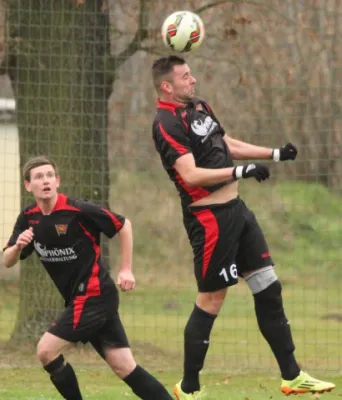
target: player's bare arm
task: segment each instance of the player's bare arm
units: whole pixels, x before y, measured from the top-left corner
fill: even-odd
[[[277,149],[274,149],[255,145],[238,140],[232,138],[225,134],[224,139],[230,150],[233,159],[236,160],[254,159],[257,160],[272,159],[276,161],[295,160],[297,153],[297,149],[291,142],[282,147]]]
[[[232,138],[225,134],[224,139],[230,150],[233,160],[257,159],[271,159],[273,149],[254,145],[238,140]]]
[[[117,284],[122,291],[133,290],[135,287],[135,280],[134,276],[132,272],[132,261],[133,245],[133,241],[132,226],[130,221],[126,217],[124,225],[119,232],[120,247],[121,259],[120,270],[118,274],[117,280]]]
[[[193,154],[189,153],[180,157],[176,161],[174,167],[188,186],[207,186],[219,183],[232,181],[236,179],[253,177],[259,182],[268,178],[269,174],[268,168],[266,166],[259,164],[250,164],[243,166],[213,169],[201,168],[196,166]]]
[[[3,263],[6,268],[9,268],[13,266],[18,262],[20,255],[20,254],[24,247],[25,247],[31,243],[34,237],[33,230],[31,227],[20,234],[18,237],[16,244],[6,249],[3,254]]]
[[[185,183],[189,186],[200,186],[213,185],[219,183],[225,182],[233,179],[233,172],[234,168],[228,168],[212,169],[202,168],[196,167],[195,161],[193,155],[190,153],[183,155],[176,160],[174,167],[181,176]]]

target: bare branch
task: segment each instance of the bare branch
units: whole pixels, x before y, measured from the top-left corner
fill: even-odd
[[[207,4],[199,8],[194,11],[196,14],[200,14],[207,10],[217,6],[220,5],[227,3],[242,3],[242,1],[240,0],[220,0],[215,2]]]
[[[228,3],[237,4],[242,4],[246,5],[246,4],[250,5],[259,6],[277,14],[287,21],[293,24],[298,25],[302,25],[300,22],[280,12],[279,11],[276,7],[272,7],[266,4],[261,1],[253,0],[218,0],[218,1],[204,5],[193,12],[200,14],[214,7]]]
[[[141,50],[141,42],[148,36],[148,32],[147,27],[148,23],[147,0],[140,0],[140,4],[139,17],[138,27],[135,35],[125,50],[118,54],[112,57],[112,61],[114,69],[119,68],[127,59],[133,55],[136,51]]]

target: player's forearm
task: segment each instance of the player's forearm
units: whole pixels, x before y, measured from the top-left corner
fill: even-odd
[[[265,159],[272,159],[272,153],[273,149],[264,147],[258,146],[234,139],[231,138],[225,135],[224,139],[228,146],[232,156],[233,160],[241,160],[252,159],[256,160]]]
[[[21,250],[15,245],[6,249],[3,254],[3,265],[7,268],[9,268],[13,266],[19,261]]]
[[[196,167],[185,173],[184,172],[182,177],[187,185],[191,187],[192,186],[208,186],[229,181],[233,180],[233,168],[208,169]]]
[[[125,222],[119,233],[120,244],[121,264],[120,270],[131,270],[132,268],[132,262],[133,244],[133,240],[132,227],[131,222],[127,219],[125,219]]]

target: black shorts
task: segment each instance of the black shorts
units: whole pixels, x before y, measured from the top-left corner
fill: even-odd
[[[103,357],[103,348],[108,347],[129,347],[128,340],[118,312],[119,299],[117,290],[113,285],[113,290],[107,291],[104,295],[90,297],[82,296],[76,296],[74,300],[70,303],[54,323],[49,327],[48,332],[70,342],[81,342],[85,343],[90,342],[100,355]]]
[[[195,206],[189,207],[188,212],[184,214],[184,223],[194,253],[194,270],[199,292],[212,292],[236,284],[239,276],[246,272],[273,264],[265,238],[253,212],[249,210],[239,197],[226,203],[206,206]]]

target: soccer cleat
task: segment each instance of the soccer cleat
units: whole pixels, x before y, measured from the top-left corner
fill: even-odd
[[[198,400],[203,399],[206,395],[203,389],[199,391],[197,391],[193,393],[184,393],[181,388],[181,381],[175,385],[173,391],[174,394],[177,400]]]
[[[306,393],[320,393],[329,392],[335,388],[335,384],[318,380],[312,377],[308,374],[302,371],[301,371],[298,377],[290,381],[282,380],[281,387],[281,391],[287,396],[292,394],[296,395]]]

